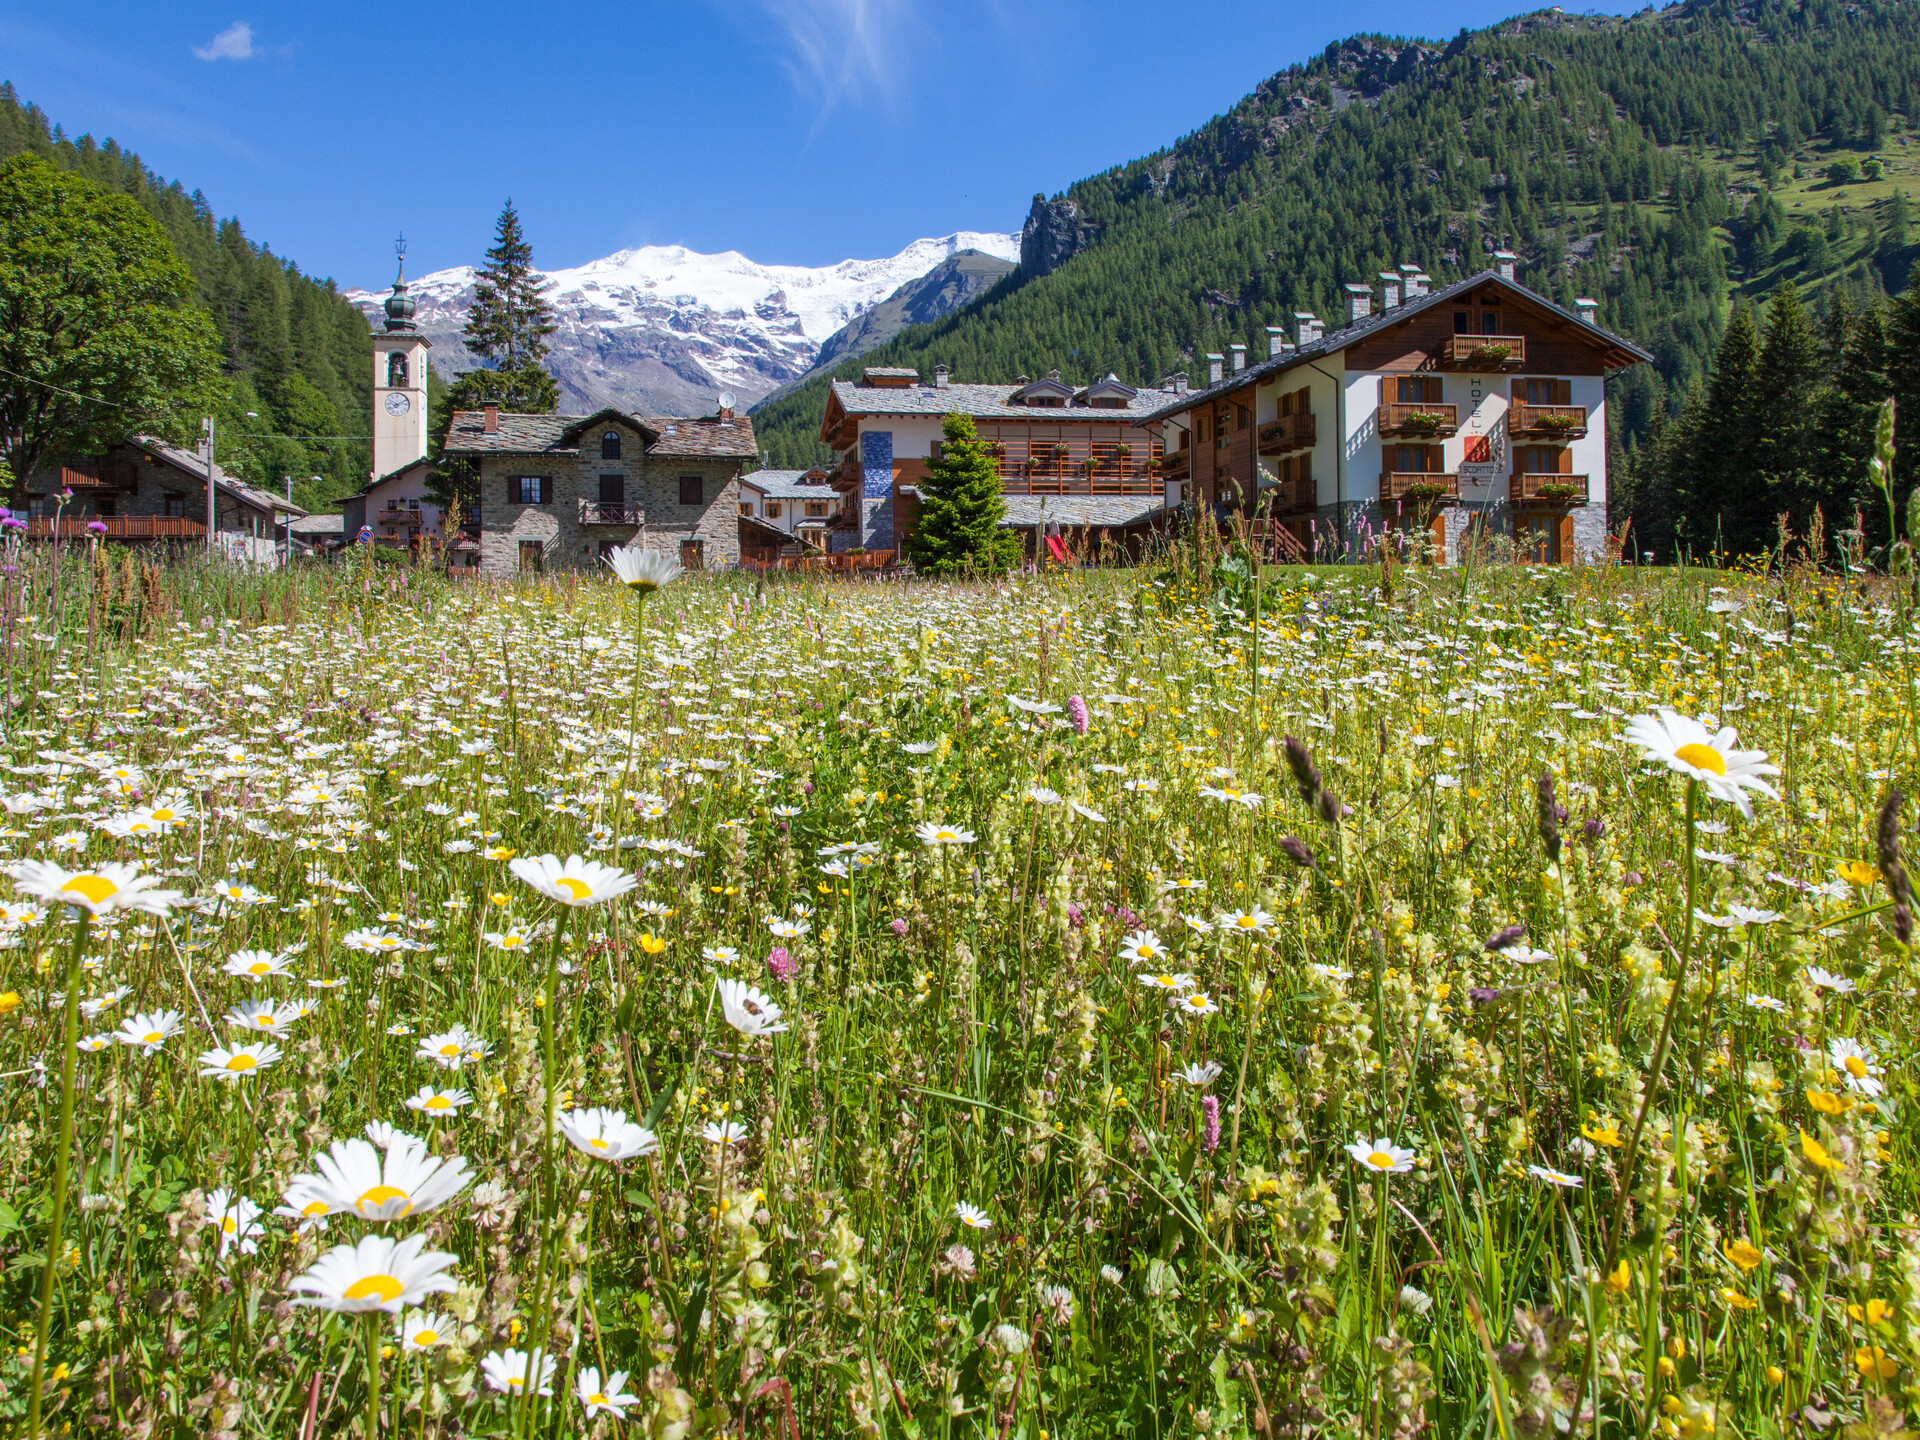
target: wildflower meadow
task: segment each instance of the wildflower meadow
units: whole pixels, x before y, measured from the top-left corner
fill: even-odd
[[[955,585],[689,575],[636,555],[601,575],[497,587],[360,564],[263,574],[26,557],[3,584],[0,858],[0,1423],[25,1436],[1112,1437],[1901,1436],[1920,1407],[1920,1298],[1910,784],[1920,767],[1913,594],[1885,577],[1582,568],[1276,569],[1221,585],[1182,561]]]

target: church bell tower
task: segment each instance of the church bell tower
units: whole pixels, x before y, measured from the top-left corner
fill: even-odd
[[[404,271],[405,238],[395,241],[399,264],[392,292],[383,303],[386,317],[383,330],[372,333],[374,376],[373,401],[373,464],[370,479],[377,480],[426,457],[428,448],[427,355],[431,343],[414,328],[415,301],[407,294]]]

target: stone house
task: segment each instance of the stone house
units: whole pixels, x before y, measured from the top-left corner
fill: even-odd
[[[705,417],[645,417],[609,407],[589,416],[503,412],[491,405],[453,416],[443,454],[472,462],[478,477],[479,571],[492,577],[549,569],[595,569],[612,548],[633,543],[672,553],[689,569],[738,563],[740,476],[758,457],[750,420],[726,408]]]
[[[111,543],[204,547],[207,542],[207,462],[202,455],[138,434],[97,457],[69,458],[34,473],[27,481],[27,539],[85,539],[96,535]],[[308,514],[292,501],[231,476],[214,463],[216,544],[227,555],[260,563],[273,563],[283,556],[287,522]]]

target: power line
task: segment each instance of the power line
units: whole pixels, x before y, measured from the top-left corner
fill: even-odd
[[[297,442],[348,441],[369,441],[375,438],[370,435],[294,435],[266,432],[227,434],[226,439],[273,439]],[[89,402],[123,409],[139,411],[142,407],[136,407],[70,390],[45,381],[21,375],[0,366],[0,374],[21,381]]]

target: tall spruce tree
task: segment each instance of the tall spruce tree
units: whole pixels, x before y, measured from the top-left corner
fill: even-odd
[[[469,348],[489,363],[481,369],[461,374],[452,390],[453,410],[472,409],[491,400],[509,410],[532,413],[552,412],[558,405],[558,387],[542,365],[547,352],[546,337],[556,328],[544,296],[544,282],[533,267],[533,255],[512,200],[508,199],[497,221],[495,242],[479,275],[463,334]]]
[[[915,527],[908,548],[917,569],[929,575],[998,574],[1019,561],[1021,545],[1016,534],[1000,527],[1004,512],[998,463],[978,438],[971,416],[950,413],[943,420],[943,441],[940,457],[930,462],[919,486],[919,508]]]
[[[1728,507],[1727,547],[1733,554],[1752,554],[1768,550],[1776,531],[1777,515],[1808,511],[1815,488],[1811,469],[1825,384],[1820,339],[1792,281],[1786,282],[1768,305],[1765,335],[1755,369],[1755,390],[1751,403],[1751,473]]]
[[[1738,525],[1744,500],[1741,492],[1752,476],[1754,432],[1760,340],[1750,305],[1739,303],[1728,325],[1701,402],[1689,407],[1686,448],[1678,467],[1673,519],[1688,549],[1700,556],[1726,549],[1728,528]]]

